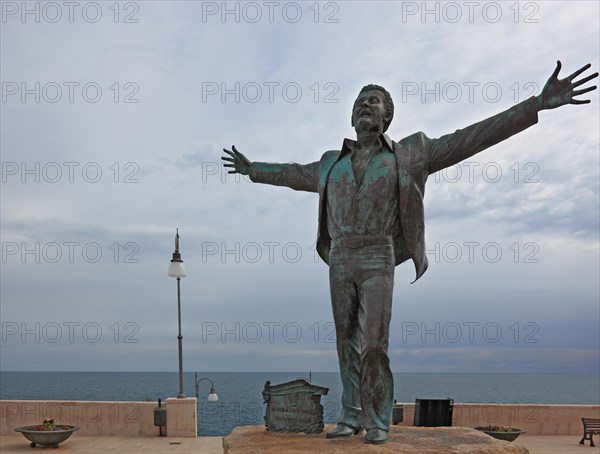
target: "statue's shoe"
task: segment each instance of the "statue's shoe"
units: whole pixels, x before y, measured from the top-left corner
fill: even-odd
[[[388,442],[388,433],[380,429],[374,428],[372,429],[368,429],[365,438],[365,443],[376,444],[383,444]]]
[[[355,428],[342,423],[338,423],[337,426],[326,434],[326,438],[342,438],[351,436],[356,435],[360,432],[360,428]]]

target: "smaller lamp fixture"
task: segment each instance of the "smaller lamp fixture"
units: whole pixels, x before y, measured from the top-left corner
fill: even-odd
[[[210,382],[211,386],[210,392],[209,393],[207,397],[208,402],[213,402],[218,401],[218,397],[214,384],[210,378],[202,377],[204,378],[198,378],[197,373],[196,371],[195,373],[195,377],[194,377],[196,392],[196,397],[199,401],[199,383],[205,380]]]

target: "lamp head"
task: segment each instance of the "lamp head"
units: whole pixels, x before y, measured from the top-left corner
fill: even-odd
[[[210,402],[218,401],[218,396],[214,387],[211,387],[211,389],[207,399]]]
[[[175,250],[173,254],[172,259],[168,271],[168,276],[176,278],[181,278],[186,277],[186,271],[183,265],[183,260],[181,259],[181,255],[179,251],[179,239],[178,228],[176,232],[175,243]]]

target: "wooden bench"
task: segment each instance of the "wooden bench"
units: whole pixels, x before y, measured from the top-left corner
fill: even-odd
[[[595,446],[593,440],[593,434],[600,434],[600,419],[587,418],[583,417],[582,419],[584,432],[583,437],[580,442],[580,444],[584,444],[585,439],[590,441],[590,446],[593,447]]]

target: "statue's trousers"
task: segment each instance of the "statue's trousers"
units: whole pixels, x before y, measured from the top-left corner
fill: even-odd
[[[393,400],[393,377],[389,366],[388,349],[389,327],[391,314],[395,258],[392,237],[355,237],[333,240],[330,255],[330,290],[337,340],[337,346],[343,390],[340,422],[353,427],[376,428],[389,431]]]

